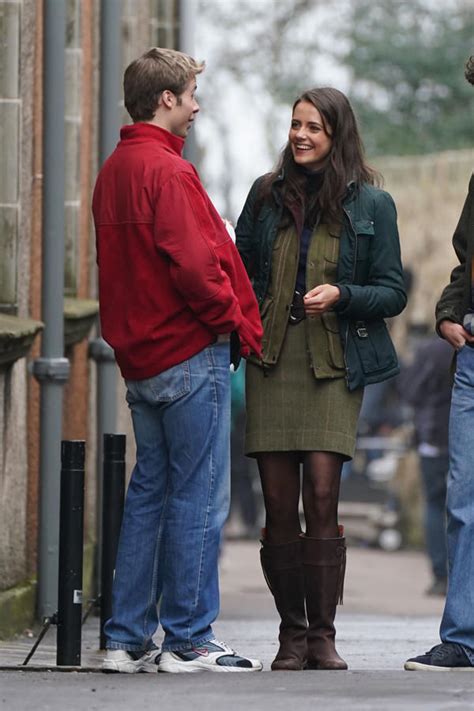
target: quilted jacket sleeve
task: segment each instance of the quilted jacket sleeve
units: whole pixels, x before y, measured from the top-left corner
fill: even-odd
[[[368,276],[364,284],[337,284],[341,292],[341,297],[333,309],[341,316],[353,320],[368,320],[392,317],[400,313],[404,308],[407,300],[401,258],[396,209],[392,198],[387,192],[380,191],[375,200],[373,226],[374,233],[370,243],[368,258]]]

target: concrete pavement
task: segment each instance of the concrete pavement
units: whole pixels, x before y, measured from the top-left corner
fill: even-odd
[[[70,710],[95,709],[186,709],[223,708],[230,711],[252,708],[258,711],[319,708],[379,710],[406,709],[474,709],[474,672],[427,673],[402,671],[403,662],[410,655],[424,651],[436,643],[442,600],[423,596],[423,592],[430,582],[424,555],[404,552],[388,553],[366,549],[350,549],[344,603],[338,613],[338,648],[349,664],[350,672],[267,673],[276,650],[277,618],[259,568],[257,542],[228,542],[224,549],[221,564],[222,611],[215,628],[216,635],[240,651],[262,658],[265,672],[261,674],[138,675],[133,676],[51,671],[23,672],[12,669],[0,672],[0,711],[12,709]],[[98,669],[102,654],[97,649],[98,636],[97,619],[93,618],[84,626],[82,666]],[[25,636],[0,644],[0,667],[11,666],[21,663],[33,641]],[[34,666],[55,664],[55,630],[51,630],[30,663]]]

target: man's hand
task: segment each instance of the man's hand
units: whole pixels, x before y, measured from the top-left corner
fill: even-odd
[[[340,299],[340,291],[338,287],[328,284],[323,284],[311,289],[304,297],[304,307],[307,315],[317,315],[327,311],[329,309]]]
[[[474,336],[470,335],[461,325],[448,320],[442,320],[439,326],[439,330],[444,339],[456,350],[458,350],[464,346],[466,342],[474,343]]]

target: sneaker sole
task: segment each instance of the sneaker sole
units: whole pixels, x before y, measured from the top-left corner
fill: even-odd
[[[458,667],[449,667],[430,665],[417,662],[405,662],[404,669],[408,671],[424,671],[459,672],[474,672],[474,666]]]
[[[109,662],[104,662],[101,669],[102,672],[108,674],[125,673],[129,674],[140,673],[156,673],[157,669],[157,665],[150,664],[148,663],[137,666],[133,664]]]
[[[182,663],[170,661],[164,664],[160,664],[158,667],[158,673],[193,673],[206,672],[222,673],[220,672],[240,673],[257,672],[262,671],[263,666],[251,668],[237,667],[229,667],[214,665],[199,664],[199,662],[190,662]]]

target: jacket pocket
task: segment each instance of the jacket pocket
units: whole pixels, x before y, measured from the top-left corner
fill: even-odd
[[[356,260],[365,260],[368,258],[369,254],[371,239],[375,236],[374,222],[370,220],[359,220],[354,222],[354,228],[357,235],[357,249]]]
[[[340,242],[339,236],[328,233],[324,248],[324,272],[322,276],[322,283],[334,283],[337,279],[337,270],[339,258]]]
[[[328,232],[327,238],[325,242],[324,249],[324,257],[326,262],[337,263],[339,258],[340,240],[339,235],[333,235]]]
[[[350,329],[360,360],[364,374],[368,375],[387,370],[396,367],[398,364],[397,356],[385,323],[383,320],[378,320],[369,322],[359,321],[351,323]]]
[[[340,335],[339,324],[337,314],[331,311],[321,313],[321,319],[327,335],[328,347],[330,358],[334,367],[341,369],[345,369],[345,364],[343,350]]]

